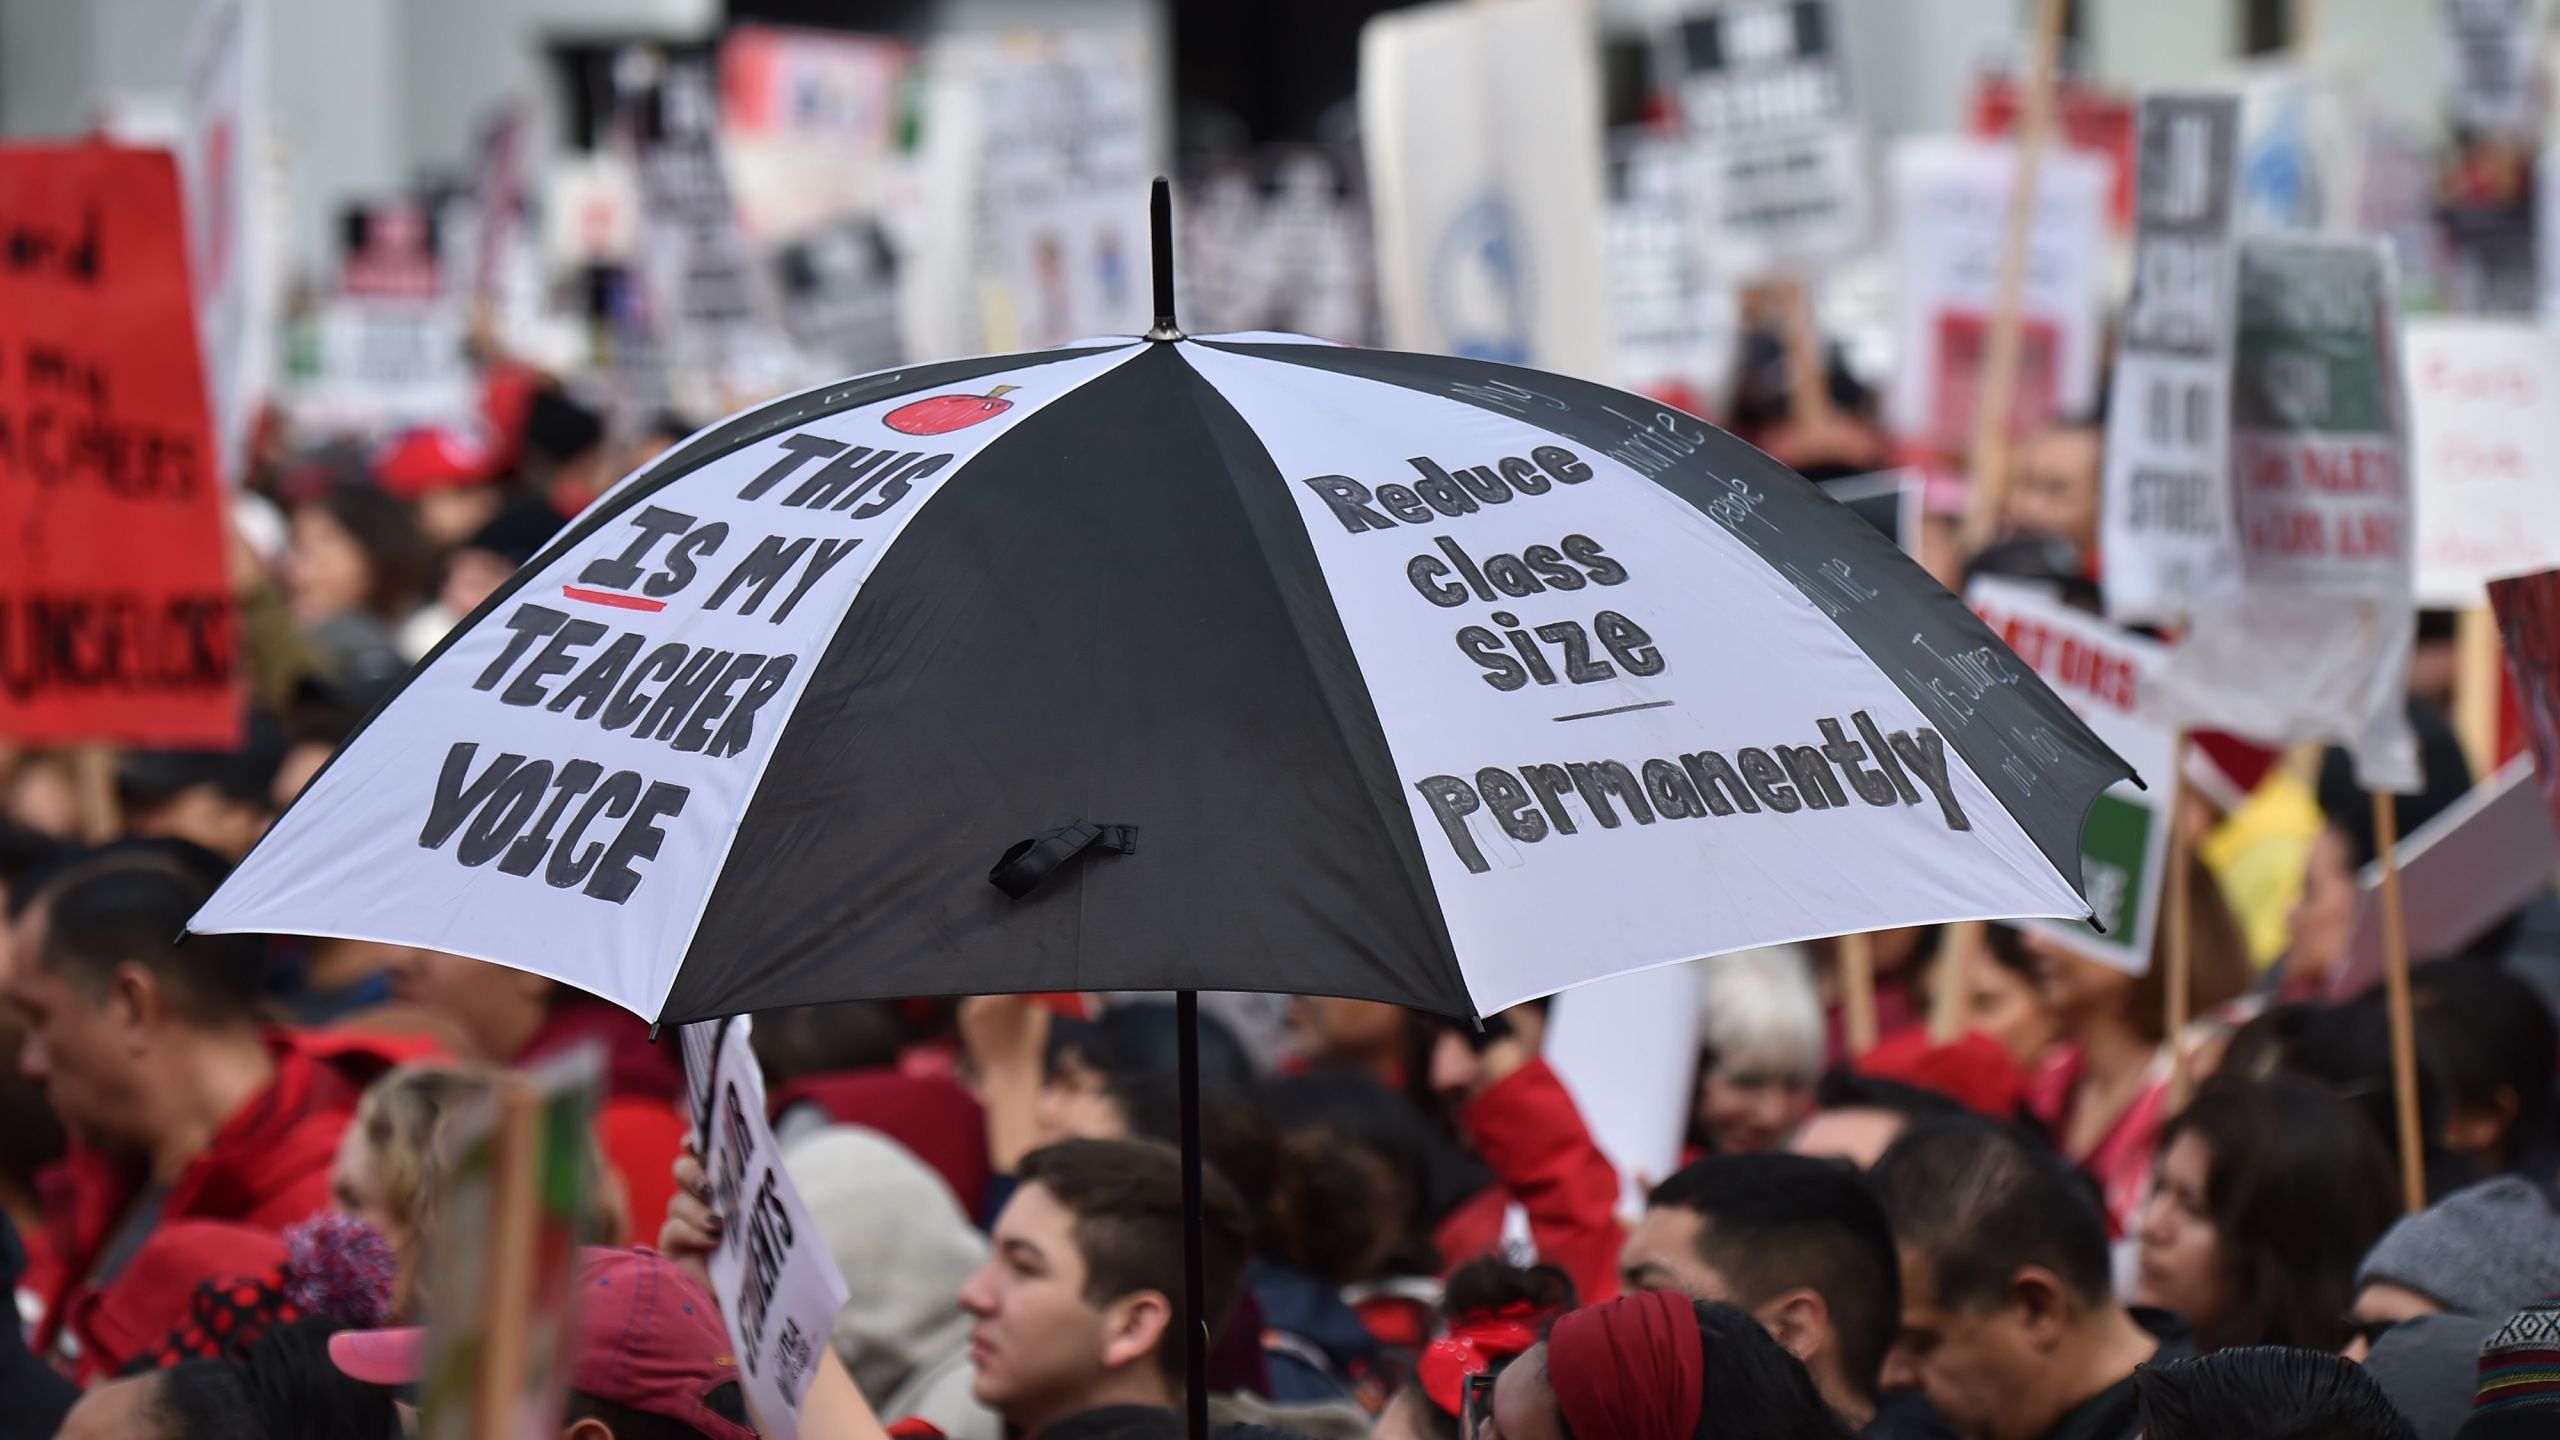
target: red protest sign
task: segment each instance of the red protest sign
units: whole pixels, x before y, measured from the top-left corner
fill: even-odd
[[[166,152],[90,146],[0,147],[0,737],[33,744],[93,742],[226,748],[238,743],[241,717],[234,677],[235,628],[218,481],[192,304],[176,165]]]

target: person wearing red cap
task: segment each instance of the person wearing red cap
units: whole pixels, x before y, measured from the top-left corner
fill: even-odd
[[[375,454],[372,470],[380,487],[415,510],[421,533],[439,551],[458,545],[497,516],[505,503],[497,457],[481,439],[463,430],[446,426],[419,426],[396,435]]]
[[[1878,1204],[1854,1171],[1836,1162],[1789,1154],[1710,1156],[1682,1169],[1652,1191],[1644,1217],[1631,1232],[1620,1264],[1627,1292],[1665,1291],[1745,1308],[1808,1370],[1824,1398],[1846,1421],[1877,1437],[1909,1433],[1901,1413],[1879,1425],[1879,1378],[1900,1322],[1898,1263],[1892,1233]]]
[[[671,1260],[650,1250],[589,1248],[580,1255],[562,1440],[756,1440],[731,1344],[715,1300]],[[410,1386],[422,1380],[426,1355],[422,1328],[341,1331],[329,1339],[330,1359],[349,1378],[380,1386]]]
[[[1469,1440],[1713,1440],[1725,1436],[1765,1440],[1848,1440],[1849,1430],[1821,1399],[1810,1375],[1747,1314],[1730,1306],[1697,1302],[1669,1290],[1633,1294],[1567,1314],[1555,1322],[1548,1339],[1502,1372],[1476,1417]]]

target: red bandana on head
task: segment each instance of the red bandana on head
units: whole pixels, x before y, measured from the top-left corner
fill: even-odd
[[[1549,1332],[1549,1375],[1566,1427],[1577,1440],[1694,1440],[1703,1408],[1704,1356],[1692,1301],[1675,1292],[1657,1291],[1630,1295],[1564,1315]]]

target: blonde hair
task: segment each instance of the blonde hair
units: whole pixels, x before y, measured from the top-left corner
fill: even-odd
[[[394,1290],[395,1315],[414,1318],[422,1259],[437,1238],[434,1209],[452,1154],[454,1120],[490,1102],[507,1072],[492,1066],[412,1063],[386,1073],[362,1094],[352,1122],[373,1160],[391,1244],[399,1261]],[[596,1178],[588,1194],[584,1228],[593,1239],[619,1239],[630,1224],[620,1182],[599,1151],[591,1154],[591,1169]]]
[[[1812,1084],[1823,1068],[1826,1041],[1824,1009],[1811,971],[1801,947],[1775,946],[1738,952],[1700,962],[1701,1039],[1720,1069],[1761,1072],[1802,1084]]]

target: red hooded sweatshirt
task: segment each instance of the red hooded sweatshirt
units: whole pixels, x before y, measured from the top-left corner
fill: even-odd
[[[270,1029],[263,1037],[277,1067],[273,1082],[234,1113],[172,1183],[160,1205],[157,1225],[184,1220],[221,1220],[275,1233],[331,1204],[330,1176],[339,1142],[365,1084],[387,1067],[378,1056],[352,1049],[320,1060],[291,1032]],[[179,1305],[205,1275],[172,1275],[164,1265],[124,1271],[100,1288],[86,1282],[144,1184],[142,1173],[97,1152],[77,1147],[38,1177],[50,1243],[61,1265],[50,1289],[36,1347],[40,1353],[54,1348],[66,1319],[93,1291],[104,1294],[123,1284],[183,1285],[176,1298]]]
[[[671,1031],[663,1044],[651,1042],[648,1023],[606,1000],[562,987],[540,1029],[513,1062],[519,1068],[534,1067],[592,1039],[603,1045],[606,1059],[605,1095],[595,1128],[604,1157],[621,1178],[630,1214],[632,1243],[654,1245],[675,1192],[673,1167],[688,1137],[681,1055]]]
[[[1459,1118],[1467,1141],[1496,1177],[1496,1183],[1458,1206],[1438,1225],[1433,1239],[1448,1269],[1500,1249],[1505,1212],[1514,1201],[1523,1208],[1538,1258],[1569,1274],[1584,1305],[1612,1298],[1619,1290],[1618,1262],[1625,1235],[1616,1213],[1620,1185],[1613,1165],[1595,1145],[1570,1093],[1541,1056],[1484,1090],[1463,1108]]]

